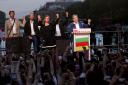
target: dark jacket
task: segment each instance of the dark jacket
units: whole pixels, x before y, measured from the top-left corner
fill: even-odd
[[[25,25],[24,32],[26,37],[27,36],[31,36],[31,30],[30,21],[27,21]],[[38,36],[39,36],[40,32],[39,34],[38,23],[37,21],[34,21],[34,27],[35,35]]]
[[[73,22],[71,23],[67,26],[67,30],[69,33],[73,32],[74,27],[75,29],[75,24]],[[89,26],[84,23],[80,21],[79,24],[80,29],[85,28],[89,28],[87,27]]]
[[[69,34],[68,38],[69,36],[69,40],[70,39],[74,38],[73,37],[72,33],[74,28],[76,27],[74,23],[73,22],[71,23],[67,26],[67,31]],[[88,25],[83,23],[83,22],[80,21],[79,24],[80,29],[87,28],[88,28]]]
[[[59,20],[57,20],[56,23],[57,24],[55,25],[59,24],[60,31],[61,33],[61,37],[64,38],[65,36],[66,29],[65,24],[66,23]],[[56,30],[56,26],[55,27],[55,32]]]

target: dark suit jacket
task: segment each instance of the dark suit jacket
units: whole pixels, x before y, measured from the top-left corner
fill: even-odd
[[[27,21],[25,25],[24,30],[25,36],[31,36],[31,30],[30,21]],[[38,36],[40,35],[38,27],[38,22],[36,21],[34,21],[34,27],[35,35]]]
[[[64,38],[65,34],[65,26],[61,23],[59,23],[60,33],[61,31],[61,37]],[[56,28],[56,27],[55,26],[55,28]]]

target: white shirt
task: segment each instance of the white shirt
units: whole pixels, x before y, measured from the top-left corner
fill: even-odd
[[[79,23],[75,23],[76,29],[80,29]]]
[[[12,31],[14,35],[15,34],[17,33],[16,28],[16,23],[14,23],[14,19],[10,19],[11,23],[13,26]],[[15,25],[13,25],[13,24],[14,24]]]
[[[59,24],[56,24],[56,32],[55,36],[61,36],[61,34]]]
[[[34,22],[32,21],[30,21],[31,31],[31,35],[35,35],[34,26]]]

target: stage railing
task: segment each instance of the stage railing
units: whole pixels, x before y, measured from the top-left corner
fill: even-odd
[[[104,35],[103,36],[103,42],[107,41],[105,39],[104,41],[104,36],[105,38],[104,33],[111,33],[111,37],[109,34],[108,36],[112,38],[110,40],[111,42],[111,44],[107,44],[107,45],[103,43],[102,45],[91,45],[91,48],[117,48],[119,53],[120,45],[120,41],[122,41],[121,38],[122,34],[121,36],[122,32],[123,31],[94,31],[91,33],[98,34],[96,33]],[[117,34],[115,35],[117,36],[113,37],[117,39],[117,43],[115,42],[114,46],[112,43],[113,43],[112,39],[114,34]]]
[[[93,34],[100,33],[98,34],[111,33],[116,34],[117,39],[117,43],[114,45],[110,44],[106,45],[102,44],[104,45],[98,45],[94,44],[92,45],[91,43],[91,49],[96,48],[102,48],[100,49],[109,48],[114,48],[118,50],[119,53],[120,49],[120,48],[124,48],[128,47],[128,41],[126,45],[124,42],[125,41],[121,39],[125,39],[124,38],[123,32],[119,30],[120,31],[92,31]],[[0,47],[0,53],[5,53],[6,50],[5,45],[5,41],[3,40],[1,40]],[[112,40],[112,35],[111,38]],[[104,37],[104,36],[103,35],[103,37]],[[32,49],[31,48],[31,50],[32,50]]]

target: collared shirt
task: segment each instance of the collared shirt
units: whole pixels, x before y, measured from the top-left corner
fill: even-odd
[[[13,32],[13,34],[17,34],[17,31],[16,31],[16,23],[14,23],[14,19],[10,19],[11,23],[13,25],[12,32]],[[14,25],[13,24],[14,24]]]
[[[61,34],[59,24],[56,24],[56,32],[55,36],[61,36]]]
[[[34,21],[30,21],[31,31],[31,35],[35,35],[34,25]]]
[[[76,29],[80,29],[79,23],[75,23],[75,25]]]

